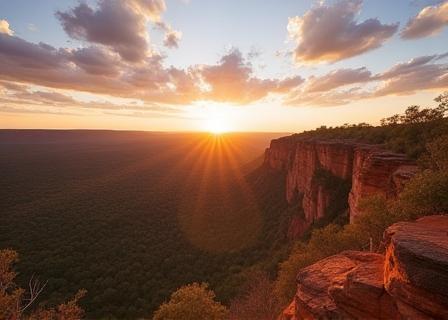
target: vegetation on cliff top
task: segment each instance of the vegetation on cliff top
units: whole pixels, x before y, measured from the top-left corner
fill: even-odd
[[[304,138],[334,139],[351,139],[370,144],[381,144],[386,148],[399,153],[405,153],[410,157],[416,159],[420,157],[425,153],[427,144],[436,138],[448,133],[448,120],[445,116],[448,110],[448,91],[435,98],[437,106],[433,108],[429,107],[423,108],[414,105],[407,108],[403,115],[395,115],[381,120],[381,126],[373,126],[367,123],[353,124],[348,124],[338,127],[332,127],[322,126],[314,130],[304,132],[293,136],[299,139]]]

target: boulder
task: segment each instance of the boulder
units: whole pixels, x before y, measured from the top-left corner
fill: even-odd
[[[295,298],[296,308],[297,319],[396,319],[398,315],[395,305],[383,286],[383,272],[384,258],[381,254],[353,251],[345,251],[339,254],[329,257],[301,270],[297,276],[298,288]]]
[[[448,216],[429,216],[420,219],[415,222],[403,222],[397,223],[388,228],[385,233],[386,252],[384,276],[386,290],[395,298],[399,310],[404,318],[415,319],[448,319]]]

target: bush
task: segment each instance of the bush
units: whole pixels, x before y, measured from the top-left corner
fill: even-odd
[[[246,280],[246,285],[241,294],[231,302],[230,309],[230,320],[239,320],[243,319],[248,320],[276,320],[280,311],[280,305],[278,299],[273,293],[274,286],[273,283],[265,273],[257,271],[250,274],[249,275]]]
[[[448,172],[444,171],[436,171],[426,170],[418,174],[407,184],[404,190],[399,196],[398,205],[403,215],[407,216],[414,219],[428,214],[447,213],[448,211]]]
[[[226,318],[228,311],[224,306],[214,300],[215,295],[212,291],[208,289],[208,285],[203,283],[202,284],[194,283],[183,287],[182,287],[172,294],[169,302],[162,304],[155,313],[153,319],[156,320],[198,320],[202,319],[213,320],[222,320]]]
[[[282,305],[287,305],[294,294],[296,290],[296,276],[299,270],[316,262],[324,258],[335,254],[344,250],[361,250],[367,241],[357,229],[350,225],[343,227],[335,224],[331,224],[321,229],[315,229],[312,233],[310,240],[307,244],[302,243],[298,243],[292,251],[288,259],[280,264],[279,269],[278,276],[275,282],[274,292]]]

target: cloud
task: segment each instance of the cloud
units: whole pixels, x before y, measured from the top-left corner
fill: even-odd
[[[7,20],[1,19],[0,22],[0,33],[6,34],[9,35],[13,35],[14,32],[10,29],[10,26]]]
[[[332,90],[324,92],[297,91],[289,96],[284,102],[285,105],[294,106],[305,106],[332,107],[347,104],[359,99],[368,98],[372,95],[368,92],[364,91],[359,87],[349,89],[345,90]]]
[[[39,113],[58,114],[85,115],[100,112],[104,114],[111,114],[123,116],[145,117],[150,116],[179,117],[181,113],[182,109],[163,105],[138,102],[134,100],[126,103],[113,103],[109,101],[103,100],[81,101],[74,98],[68,94],[50,90],[46,91],[38,90],[33,90],[29,87],[10,82],[1,81],[0,87],[7,90],[0,90],[0,103],[3,108],[0,108],[0,112],[19,113]]]
[[[299,77],[290,78],[282,80],[262,79],[253,76],[253,70],[251,64],[245,61],[240,51],[235,49],[223,56],[216,65],[203,66],[199,72],[200,76],[206,85],[210,86],[210,90],[204,94],[205,98],[215,101],[242,104],[247,104],[261,99],[265,97],[270,93],[279,93],[287,91],[297,86],[303,82],[303,79]]]
[[[164,40],[164,45],[169,48],[178,48],[179,42],[182,36],[182,33],[178,31],[174,30],[170,30],[172,31],[166,32]]]
[[[27,26],[27,29],[31,32],[35,32],[39,31],[39,30],[35,24],[31,23],[30,22]]]
[[[292,106],[335,106],[347,104],[358,100],[390,95],[407,95],[412,94],[418,91],[448,88],[448,65],[446,61],[448,57],[448,53],[443,54],[417,57],[406,62],[399,63],[381,73],[373,75],[370,71],[365,68],[351,69],[343,69],[335,70],[325,75],[319,77],[313,76],[309,77],[303,85],[291,90],[284,100],[284,104]]]
[[[437,5],[432,6],[428,6],[424,8],[414,17],[410,19],[405,27],[400,34],[403,39],[415,39],[435,35],[441,32],[444,27],[448,24],[448,2],[444,2]]]
[[[371,72],[364,67],[360,68],[354,69],[341,69],[333,71],[323,76],[319,77],[310,77],[307,82],[307,92],[319,92],[326,91],[337,88],[343,86],[352,84],[366,82],[371,80]]]
[[[435,55],[418,57],[404,63],[400,63],[383,73],[376,76],[376,79],[383,80],[383,82],[373,95],[377,96],[381,96],[393,94],[411,94],[419,90],[434,89],[443,89],[448,88],[448,63],[437,63],[435,62],[443,60],[447,57],[446,53],[445,55]]]
[[[76,50],[71,51],[69,55],[71,61],[88,73],[96,75],[105,75],[109,76],[118,74],[121,63],[120,59],[114,54],[100,47],[96,47],[92,46],[92,47],[83,48]]]
[[[160,21],[162,13],[166,10],[166,5],[164,0],[126,0],[127,3],[136,11],[146,16],[153,21]]]
[[[162,21],[160,21],[156,23],[156,27],[165,32],[164,43],[164,45],[168,48],[178,48],[180,40],[181,40],[182,36],[182,32],[175,30],[168,24]]]
[[[153,55],[136,64],[123,61],[118,53],[103,46],[92,46],[75,49],[58,49],[43,43],[35,44],[14,36],[0,34],[0,80],[27,83],[49,88],[75,90],[118,97],[139,99],[147,103],[154,103],[170,105],[186,105],[201,100],[209,100],[239,104],[247,104],[264,98],[271,94],[284,95],[300,85],[304,80],[298,76],[282,79],[263,79],[255,76],[250,62],[246,61],[238,50],[234,50],[222,57],[216,64],[191,66],[185,69],[164,66],[164,56]]]
[[[186,87],[186,82],[193,83],[193,77],[188,71],[178,70],[174,68],[167,69],[162,66],[163,58],[155,55],[147,58],[137,65],[117,62],[113,53],[93,47],[71,50],[55,48],[43,43],[34,44],[17,37],[0,34],[0,79],[14,81],[30,83],[55,88],[77,90],[116,96],[141,98],[168,103],[187,103],[191,102],[190,92],[186,93],[177,88],[175,84],[182,82],[182,88]]]
[[[290,37],[295,41],[297,45],[294,51],[294,57],[295,61],[304,63],[333,62],[352,57],[379,47],[395,33],[398,28],[398,24],[383,24],[377,19],[369,19],[359,23],[354,19],[361,9],[362,0],[342,0],[331,5],[322,4],[311,9],[302,16],[297,16],[289,19],[287,28]]]
[[[56,15],[68,35],[73,38],[107,46],[119,54],[125,60],[131,62],[139,62],[145,59],[149,54],[149,37],[146,26],[149,20],[160,20],[160,15],[165,9],[165,3],[161,0],[131,0],[127,1],[115,0],[99,0],[97,9],[90,7],[87,3],[82,3],[67,12],[57,11]]]

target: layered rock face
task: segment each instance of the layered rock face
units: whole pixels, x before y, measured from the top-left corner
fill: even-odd
[[[384,196],[386,198],[395,198],[403,188],[404,183],[412,177],[418,171],[414,161],[408,159],[405,155],[393,153],[370,146],[359,146],[355,148],[352,181],[352,189],[349,195],[350,219],[351,223],[360,213],[359,204],[362,199],[370,195],[377,194]]]
[[[298,288],[295,299],[297,319],[362,319],[366,318],[373,319],[397,319],[398,313],[395,304],[385,290],[383,284],[383,274],[384,258],[381,254],[351,251],[346,251],[336,255],[332,256],[301,270],[297,276]]]
[[[352,185],[348,200],[351,221],[360,213],[359,203],[363,198],[372,194],[381,194],[388,198],[396,196],[402,189],[404,184],[417,170],[415,163],[408,159],[404,155],[396,154],[383,150],[376,146],[359,144],[351,141],[333,140],[306,139],[295,135],[271,141],[270,147],[266,150],[264,163],[270,168],[284,172],[286,176],[286,200],[291,204],[300,201],[305,217],[300,221],[293,221],[293,225],[290,229],[290,235],[299,236],[315,221],[325,216],[327,209],[331,207],[334,190],[315,178],[318,171],[323,169],[334,177]]]
[[[399,311],[406,319],[448,319],[448,216],[430,216],[419,219],[415,222],[403,222],[392,225],[385,233],[385,238],[387,249],[384,276],[385,287],[396,300]]]
[[[329,257],[299,271],[297,278],[297,291],[293,301],[283,314],[281,319],[432,319],[448,319],[448,216],[433,216],[423,218],[415,222],[398,223],[388,228],[385,233],[386,255],[364,252],[348,251]]]

